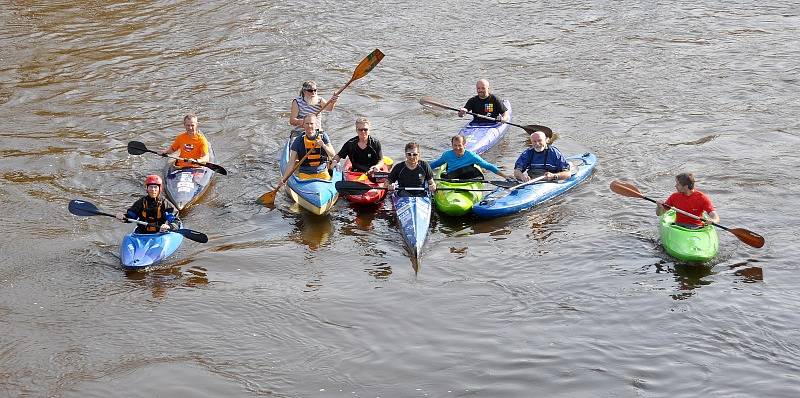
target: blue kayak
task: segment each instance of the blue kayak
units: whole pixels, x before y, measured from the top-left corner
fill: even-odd
[[[216,174],[213,170],[203,167],[176,168],[173,162],[169,162],[164,173],[164,192],[168,200],[180,211],[188,207],[200,199],[210,186],[212,178]],[[210,162],[214,162],[215,158],[213,150],[209,143]]]
[[[315,178],[309,179],[300,179],[295,172],[286,182],[287,192],[290,197],[303,208],[316,215],[322,215],[327,213],[337,201],[339,195],[335,187],[335,183],[342,180],[343,176],[342,171],[334,169],[330,180],[320,179]],[[296,136],[290,134],[290,136],[280,154],[280,171],[283,174],[289,166],[290,145]]]
[[[521,187],[512,191],[502,188],[496,190],[485,196],[483,200],[473,206],[473,212],[480,218],[492,218],[510,215],[530,208],[553,199],[568,191],[586,179],[591,175],[597,160],[595,155],[588,152],[584,154],[568,157],[567,161],[571,164],[574,171],[573,175],[568,179],[559,183],[542,181]]]
[[[414,260],[418,260],[421,254],[423,246],[427,238],[430,224],[431,214],[431,200],[428,195],[422,196],[400,196],[397,191],[393,191],[391,197],[394,212],[404,241],[408,250],[410,257]]]
[[[173,232],[146,234],[141,234],[133,232],[125,235],[121,243],[120,250],[120,260],[123,269],[131,271],[143,271],[157,265],[176,251],[183,241],[184,237],[180,233]]]
[[[479,124],[470,122],[459,130],[459,134],[466,138],[466,149],[479,154],[486,152],[502,140],[508,130],[510,125],[506,123],[499,123]],[[513,121],[511,107],[508,100],[503,100],[509,111],[509,122]]]

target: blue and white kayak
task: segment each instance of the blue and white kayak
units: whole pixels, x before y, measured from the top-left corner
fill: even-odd
[[[422,196],[400,196],[399,191],[393,191],[391,195],[391,200],[398,224],[404,241],[410,256],[413,260],[418,260],[425,242],[428,236],[431,216],[431,200],[428,195]]]
[[[122,240],[120,248],[120,261],[123,269],[131,271],[144,271],[157,265],[176,251],[183,241],[184,236],[178,233],[174,232],[143,234],[133,232],[126,234]]]
[[[486,152],[502,140],[508,130],[510,125],[506,123],[474,124],[470,122],[459,130],[459,134],[466,138],[466,149],[479,154]],[[509,122],[513,121],[513,114],[509,100],[503,100],[504,103],[509,111]]]
[[[572,167],[573,175],[568,179],[559,183],[543,181],[524,186],[510,191],[503,188],[499,188],[484,197],[482,201],[473,206],[473,212],[480,218],[492,218],[510,215],[530,208],[551,200],[563,194],[589,177],[594,169],[597,160],[596,155],[587,152],[582,155],[578,155],[566,158]]]
[[[164,189],[167,199],[180,211],[190,206],[200,199],[210,186],[213,177],[216,173],[211,169],[204,167],[176,168],[173,162],[169,162],[164,173]],[[215,157],[214,152],[209,143],[210,162],[215,162]]]
[[[302,179],[298,178],[297,174],[293,174],[287,181],[286,185],[288,194],[298,205],[312,213],[318,215],[322,215],[327,213],[337,201],[339,194],[335,187],[335,183],[342,180],[343,176],[341,170],[333,169],[331,180],[319,179]],[[280,170],[282,175],[290,165],[288,164],[291,144],[295,137],[291,134],[280,154]]]

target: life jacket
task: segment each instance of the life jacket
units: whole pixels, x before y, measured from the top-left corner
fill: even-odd
[[[162,218],[163,213],[162,209],[164,206],[164,200],[159,195],[159,198],[155,199],[157,204],[155,209],[148,209],[148,197],[143,198],[143,207],[140,216],[140,218],[148,223],[148,225],[144,227],[147,233],[153,233],[158,232],[160,227],[159,222]]]
[[[303,140],[305,149],[308,154],[304,163],[304,165],[312,167],[318,167],[322,162],[327,161],[327,153],[317,146],[315,140],[310,140],[304,133]]]

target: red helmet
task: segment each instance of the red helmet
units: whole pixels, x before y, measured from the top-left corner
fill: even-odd
[[[157,175],[148,175],[145,180],[145,185],[146,187],[150,185],[158,185],[160,189],[161,188],[163,183],[161,177]]]

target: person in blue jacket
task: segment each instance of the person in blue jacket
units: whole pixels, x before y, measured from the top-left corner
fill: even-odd
[[[157,175],[148,175],[145,180],[147,195],[136,201],[126,212],[117,215],[118,219],[128,222],[128,220],[139,220],[146,221],[148,225],[137,225],[135,233],[148,234],[180,229],[180,221],[176,215],[173,206],[161,196],[163,184],[161,177]]]
[[[446,164],[445,172],[440,177],[444,179],[472,179],[483,178],[483,175],[476,165],[488,170],[504,178],[510,177],[498,169],[498,167],[486,161],[476,153],[466,150],[466,140],[464,136],[460,135],[456,135],[451,138],[452,150],[447,150],[436,160],[430,163],[431,168],[436,168]]]
[[[571,175],[571,167],[559,150],[555,147],[547,144],[547,139],[544,133],[540,131],[536,131],[530,135],[531,143],[531,147],[523,151],[515,163],[514,170],[514,177],[518,180],[525,182],[533,178],[537,178],[543,176],[546,181],[558,182],[560,180],[567,180]]]

